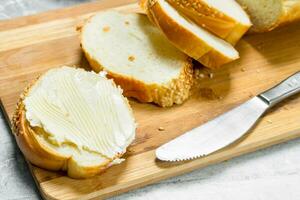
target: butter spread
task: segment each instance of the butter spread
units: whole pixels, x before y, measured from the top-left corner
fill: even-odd
[[[103,75],[92,72],[88,72],[82,69],[77,69],[70,67],[63,67],[50,70],[43,75],[33,86],[24,100],[26,114],[26,118],[32,127],[40,127],[49,134],[48,138],[54,143],[59,146],[65,143],[72,143],[80,150],[86,150],[96,152],[111,158],[115,157],[119,153],[124,153],[127,146],[134,140],[136,125],[132,113],[128,106],[127,100],[122,95],[122,90],[114,85],[113,81],[108,79]]]

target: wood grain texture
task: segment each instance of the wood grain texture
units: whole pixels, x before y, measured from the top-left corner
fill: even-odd
[[[47,171],[31,165],[30,168],[38,186],[45,199],[96,199],[109,197],[136,188],[222,161],[275,144],[289,140],[300,136],[300,94],[282,103],[269,111],[243,140],[223,150],[204,158],[188,162],[176,163],[165,163],[155,159],[154,150],[160,145],[236,106],[277,83],[300,69],[300,31],[299,24],[296,24],[265,34],[247,36],[236,46],[241,55],[241,59],[216,71],[212,71],[196,66],[196,74],[203,73],[204,77],[198,79],[193,92],[193,96],[183,105],[170,108],[160,108],[151,104],[141,104],[133,100],[131,102],[138,124],[137,137],[125,155],[126,161],[120,165],[112,167],[102,174],[96,177],[84,180],[76,180],[68,178],[64,173]],[[0,22],[0,94],[6,109],[11,117],[19,95],[27,83],[43,72],[56,66],[67,65],[89,67],[81,51],[76,26],[81,24],[88,16],[102,9],[126,4],[133,1],[118,0],[112,1],[105,0],[103,4],[98,2],[61,10],[13,20]],[[136,10],[136,4],[120,8],[124,10]],[[163,127],[165,131],[159,131],[158,127]],[[213,73],[213,78],[209,78],[209,73]]]

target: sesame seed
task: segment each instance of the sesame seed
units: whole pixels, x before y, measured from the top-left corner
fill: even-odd
[[[160,131],[164,131],[165,130],[164,127],[159,127],[158,130]]]
[[[205,75],[202,73],[200,73],[199,76],[201,78],[205,78]]]

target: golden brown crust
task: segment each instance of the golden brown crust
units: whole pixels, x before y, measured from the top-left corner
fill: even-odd
[[[233,59],[231,59],[225,56],[220,55],[219,53],[213,50],[210,51],[199,59],[197,61],[201,63],[203,65],[207,67],[212,69],[216,69],[224,65],[233,61]]]
[[[148,0],[148,7],[150,18],[154,19],[157,25],[165,34],[172,43],[178,48],[185,53],[201,63],[205,66],[211,68],[217,68],[221,66],[238,58],[231,58],[227,57],[221,53],[218,52],[210,47],[202,41],[195,35],[183,27],[181,26],[167,15],[156,0]]]
[[[234,46],[238,43],[238,42],[243,36],[244,35],[245,35],[252,25],[250,26],[246,26],[241,24],[237,24],[228,36],[225,38],[223,39]]]
[[[149,12],[149,9],[148,11],[147,6],[148,0],[140,0],[139,3],[139,4],[141,8],[147,16],[150,22],[154,24],[155,26],[156,24],[154,23],[156,23],[152,16]]]
[[[239,23],[234,19],[215,9],[207,4],[202,0],[166,0],[180,12],[200,26],[210,31],[218,36],[223,39],[234,45],[239,41],[241,37],[245,34],[250,27],[250,25],[246,25]]]
[[[279,26],[283,26],[293,22],[299,21],[300,19],[300,1],[296,2],[291,8],[287,9],[283,9],[283,12],[280,18],[277,23],[272,26],[271,29],[271,30]],[[285,5],[285,2],[282,3]],[[286,2],[288,2],[287,0]]]
[[[150,84],[152,85],[147,84],[143,82],[123,75],[117,74],[108,70],[93,58],[83,47],[84,52],[86,57],[94,71],[98,72],[104,70],[108,73],[108,77],[113,79],[117,85],[120,85],[124,92],[124,95],[128,97],[133,97],[144,103],[153,102],[163,107],[168,107],[174,104],[181,104],[189,97],[190,93],[190,89],[193,83],[193,66],[190,58],[187,57],[187,60],[181,72],[180,76],[176,79],[171,80],[168,84],[164,85]]]
[[[68,175],[73,178],[86,178],[94,176],[102,172],[109,167],[112,161],[116,158],[120,158],[122,155],[118,155],[113,159],[106,159],[107,161],[99,165],[89,166],[84,166],[79,163],[71,156],[67,156],[63,155],[46,145],[42,143],[38,136],[37,137],[38,133],[37,129],[31,127],[25,116],[25,107],[23,101],[30,89],[33,84],[30,84],[24,91],[21,95],[19,101],[18,101],[16,110],[13,117],[13,131],[18,145],[20,149],[28,161],[33,164],[37,166],[48,170],[59,171],[59,170],[66,171]]]
[[[147,0],[140,0],[139,3],[140,8],[144,11],[148,10],[146,9],[147,7],[146,8]]]
[[[104,172],[109,166],[112,161],[107,161],[107,162],[97,166],[82,166],[78,164],[78,162],[71,157],[68,161],[67,169],[63,171],[67,171],[68,176],[74,178],[80,179],[81,178],[87,178],[92,177],[96,175]]]

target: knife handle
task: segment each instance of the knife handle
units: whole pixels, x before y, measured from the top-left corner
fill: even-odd
[[[276,104],[285,99],[299,92],[300,92],[300,71],[299,71],[286,79],[274,87],[266,91],[259,95],[257,96],[262,99],[271,107]]]

